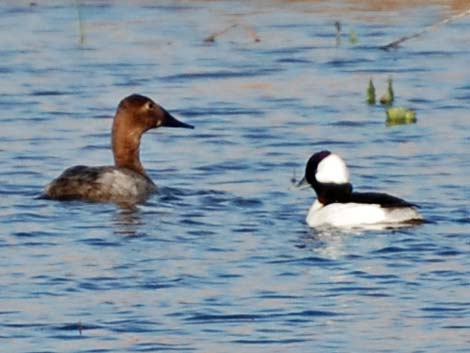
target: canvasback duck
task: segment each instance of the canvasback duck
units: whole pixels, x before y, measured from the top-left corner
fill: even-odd
[[[113,120],[112,133],[112,150],[114,158],[114,166],[86,166],[80,165],[69,168],[45,187],[42,196],[44,198],[58,200],[79,200],[97,202],[137,203],[145,201],[157,188],[146,172],[140,161],[139,151],[141,136],[148,130],[164,126],[169,127],[193,128],[193,126],[179,121],[164,109],[149,98],[138,94],[132,94],[122,100],[119,104]]]
[[[363,193],[353,192],[353,187],[349,180],[349,173],[345,162],[337,155],[325,150],[312,155],[307,163],[304,178],[299,182],[299,186],[308,183],[315,190],[317,197],[309,211],[306,220],[307,224],[311,227],[315,227],[327,225],[337,227],[365,227],[373,225],[393,226],[422,223],[423,218],[416,209],[416,205],[394,196],[383,193],[369,192]]]

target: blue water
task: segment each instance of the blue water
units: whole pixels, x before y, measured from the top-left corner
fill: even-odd
[[[165,1],[58,3],[1,2],[0,7],[0,159],[3,163],[0,172],[0,344],[2,352],[160,352],[470,352],[470,186],[470,118],[470,18],[464,18],[403,44],[399,50],[386,52],[376,48],[466,9],[446,5],[393,8],[377,11],[360,2],[301,2]],[[196,126],[196,130],[160,129],[143,137],[142,160],[150,175],[160,186],[160,193],[131,211],[111,204],[62,203],[35,199],[44,185],[67,167],[78,164],[105,165],[112,162],[109,146],[111,120],[119,100],[134,92],[150,96],[182,120]],[[405,229],[359,232],[309,230],[304,221],[314,192],[293,188],[291,178],[300,179],[309,154],[322,149],[332,149],[347,160],[356,189],[388,192],[420,204],[428,223]],[[385,91],[387,77],[393,77],[397,104],[417,110],[418,124],[386,127],[383,107],[364,104],[367,81],[373,77],[379,95]],[[334,20],[342,22],[342,41],[336,46]],[[208,43],[203,39],[232,25],[236,26]],[[360,40],[354,45],[348,38],[352,29]]]

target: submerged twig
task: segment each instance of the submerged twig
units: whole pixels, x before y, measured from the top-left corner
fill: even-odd
[[[220,31],[214,33],[204,39],[204,42],[214,42],[217,37],[224,34],[230,30],[238,26],[237,22],[224,29]]]
[[[291,178],[290,179],[291,183],[294,185],[296,185],[298,182],[296,174],[296,170],[294,167],[293,172],[293,174]]]
[[[210,35],[204,39],[204,42],[209,43],[215,42],[216,38],[226,33],[232,29],[240,26],[244,29],[247,34],[252,38],[254,42],[260,42],[261,40],[252,26],[242,23],[237,22],[231,25],[220,31],[214,33]]]
[[[85,40],[85,32],[84,23],[80,6],[79,0],[75,0],[75,3],[77,11],[79,27],[79,44],[82,45],[84,44]]]
[[[342,27],[340,21],[335,21],[334,26],[335,24],[336,34],[336,47],[339,47],[341,43],[341,31]]]
[[[424,34],[428,32],[432,31],[443,25],[453,21],[459,18],[466,17],[464,16],[470,15],[470,8],[465,11],[457,14],[445,19],[426,28],[419,32],[406,36],[400,38],[384,46],[380,46],[379,48],[385,50],[389,50],[393,48],[397,48],[402,43],[410,39],[419,37]]]
[[[254,28],[255,27],[249,26],[251,25],[244,24],[243,26],[245,30],[248,34],[254,41],[255,42],[260,42],[261,40],[259,36],[257,34]]]

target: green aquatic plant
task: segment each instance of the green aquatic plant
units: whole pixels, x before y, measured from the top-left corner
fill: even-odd
[[[415,111],[406,108],[400,107],[391,107],[386,110],[386,125],[388,126],[408,124],[412,124],[417,122],[416,113]]]
[[[359,40],[358,36],[355,30],[353,29],[351,29],[349,33],[349,40],[351,44],[356,44],[360,41]]]
[[[376,102],[376,98],[375,87],[374,87],[372,79],[369,79],[369,82],[368,87],[366,93],[366,100],[369,105],[374,105]]]
[[[388,82],[387,90],[385,94],[380,98],[380,103],[383,105],[392,105],[394,100],[394,93],[392,85],[392,78],[388,78],[387,82]]]

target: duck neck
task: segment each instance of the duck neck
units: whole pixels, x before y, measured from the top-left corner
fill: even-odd
[[[319,183],[314,186],[317,195],[317,199],[324,205],[332,203],[346,203],[350,199],[353,188],[351,183],[344,183],[340,184],[332,183]]]
[[[118,124],[116,119],[114,120],[112,132],[112,149],[114,158],[115,166],[119,168],[125,168],[130,169],[146,176],[145,170],[140,161],[140,143],[142,132],[134,130],[130,130],[120,124]]]

